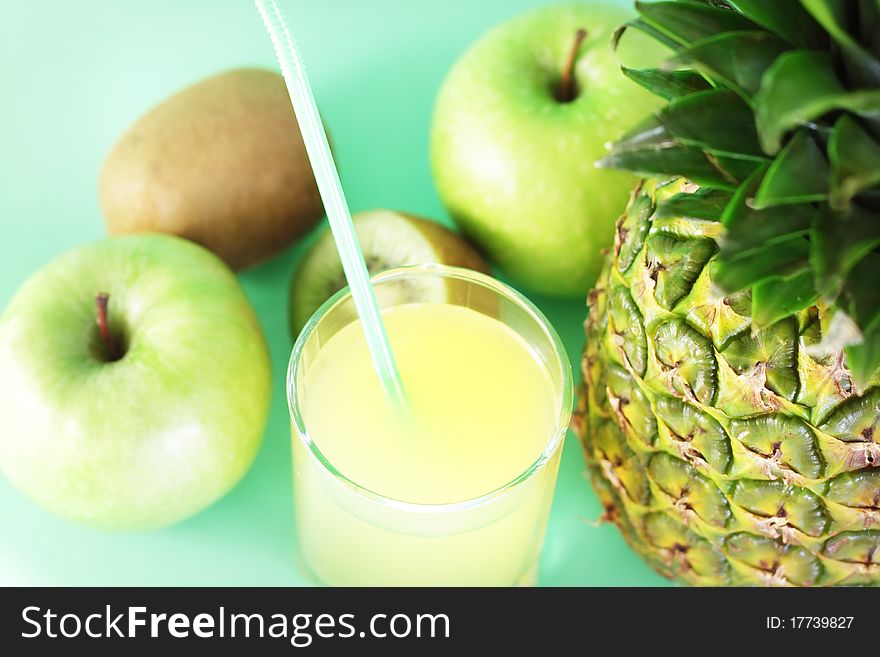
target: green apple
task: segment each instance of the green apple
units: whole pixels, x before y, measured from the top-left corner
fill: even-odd
[[[217,257],[198,245],[173,236],[145,234],[107,239],[69,252],[28,278],[0,317],[0,469],[14,486],[46,509],[73,521],[105,529],[142,530],[166,526],[198,512],[230,490],[250,467],[262,440],[270,393],[270,363],[260,325],[233,272]]]
[[[430,142],[432,170],[440,198],[458,225],[511,277],[536,291],[561,296],[583,296],[597,276],[602,261],[601,250],[611,245],[615,220],[623,210],[635,180],[627,174],[593,167],[606,152],[606,146],[659,104],[656,98],[623,75],[610,42],[615,29],[631,17],[626,9],[596,2],[538,9],[496,27],[473,45],[456,63],[445,80],[436,101]],[[633,55],[649,56],[649,43],[628,38],[622,44],[635,52],[622,54],[624,63],[631,64]]]

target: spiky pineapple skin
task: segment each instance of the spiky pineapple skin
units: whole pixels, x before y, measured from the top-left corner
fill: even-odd
[[[750,325],[748,293],[726,297],[711,281],[712,264],[723,229],[719,221],[667,215],[663,201],[694,191],[694,186],[680,180],[640,183],[617,225],[615,241],[598,282],[589,297],[581,395],[575,426],[581,437],[593,484],[609,520],[615,522],[634,549],[665,576],[696,585],[880,585],[880,383],[876,374],[865,390],[855,391],[841,352],[816,353],[824,317],[815,307],[757,331]]]

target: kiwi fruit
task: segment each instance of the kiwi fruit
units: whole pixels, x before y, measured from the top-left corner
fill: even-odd
[[[99,175],[100,198],[109,234],[160,232],[181,236],[207,247],[237,270],[268,259],[314,226],[323,214],[323,208],[285,84],[279,74],[261,69],[238,69],[212,76],[171,96],[135,122],[110,151]]]
[[[353,221],[370,276],[392,268],[428,263],[436,263],[467,268],[487,273],[489,269],[485,259],[465,238],[434,221],[406,213],[383,209],[378,209],[359,213],[353,216]],[[322,235],[305,256],[291,280],[289,310],[291,335],[295,338],[313,313],[332,295],[347,285],[342,267],[331,232]],[[382,288],[376,291],[381,306],[390,300],[382,298]],[[418,296],[424,301],[425,294]]]

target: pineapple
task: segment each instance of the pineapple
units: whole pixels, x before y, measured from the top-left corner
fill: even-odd
[[[623,72],[670,103],[615,144],[601,164],[644,175],[617,226],[613,249],[588,303],[582,391],[575,427],[581,436],[593,483],[606,511],[635,549],[664,575],[697,585],[880,585],[880,167],[880,4],[875,0],[692,0],[636,4],[640,16],[629,24],[667,43],[672,59],[657,68]]]

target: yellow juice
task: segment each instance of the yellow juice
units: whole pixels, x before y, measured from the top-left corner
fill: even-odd
[[[295,500],[301,553],[313,574],[325,584],[426,585],[504,585],[532,582],[562,447],[543,453],[558,432],[562,383],[554,380],[540,356],[517,332],[499,320],[467,307],[440,303],[409,303],[383,310],[383,318],[409,401],[409,413],[403,418],[389,406],[372,367],[360,322],[349,323],[322,344],[310,363],[299,394],[304,426],[321,455],[337,472],[331,473],[298,437],[294,436]],[[528,471],[543,454],[544,463],[529,477],[494,496],[485,497]]]

